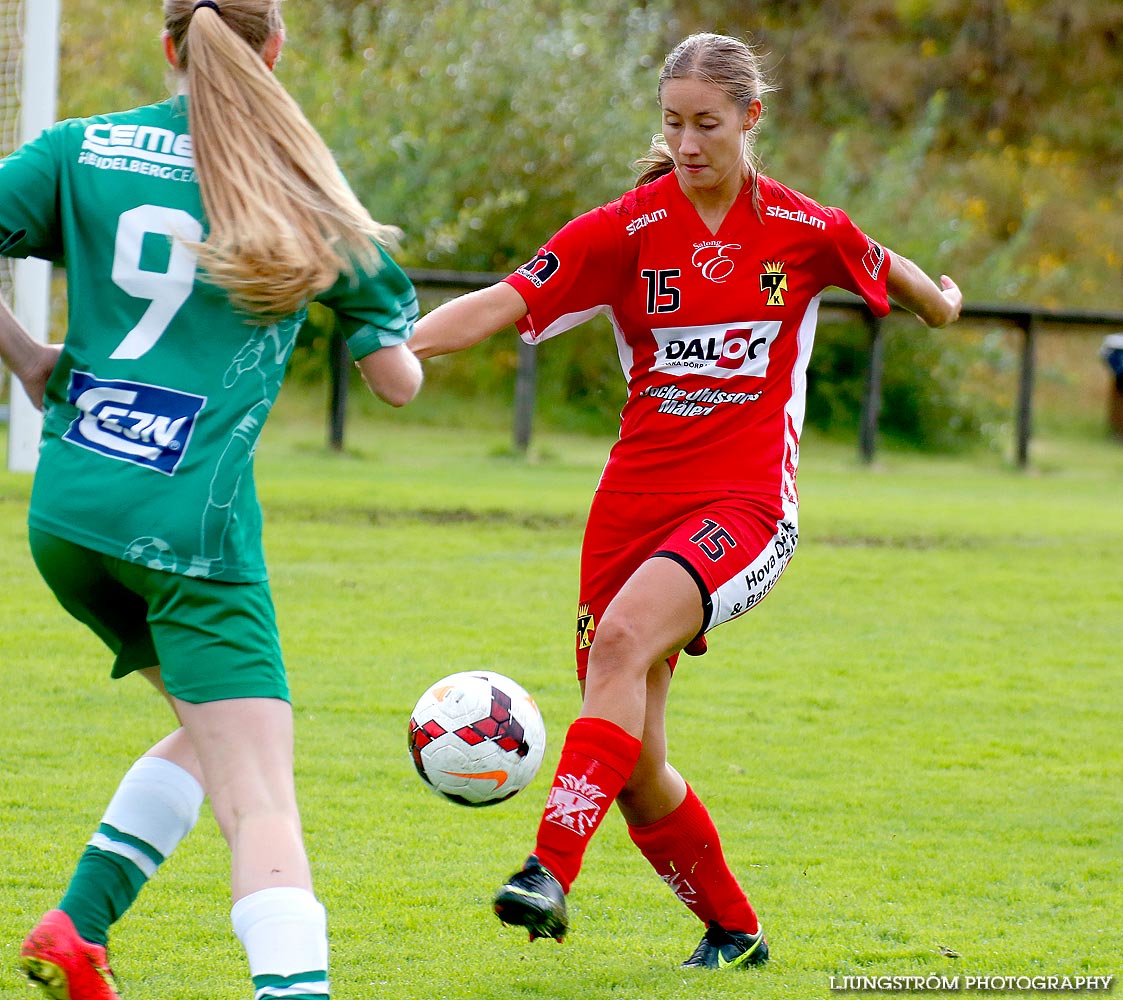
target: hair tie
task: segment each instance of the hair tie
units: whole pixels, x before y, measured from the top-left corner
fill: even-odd
[[[217,3],[212,0],[200,0],[195,5],[192,12],[193,13],[204,7],[213,9],[220,18],[222,17],[222,12]]]

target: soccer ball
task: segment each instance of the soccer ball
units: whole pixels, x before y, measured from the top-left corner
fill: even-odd
[[[408,724],[408,745],[416,770],[432,791],[456,803],[471,806],[491,805],[508,799],[530,783],[542,762],[546,743],[545,725],[535,702],[519,684],[497,672],[480,671],[455,673],[433,684],[418,700]]]

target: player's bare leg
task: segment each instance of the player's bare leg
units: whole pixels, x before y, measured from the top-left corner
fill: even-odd
[[[630,837],[674,893],[707,927],[701,942],[683,965],[688,968],[742,968],[763,963],[768,957],[768,946],[749,901],[725,863],[718,833],[702,803],[667,759],[666,711],[671,679],[671,670],[666,662],[654,665],[648,676],[643,745],[638,762],[616,801],[628,824]]]
[[[591,648],[580,717],[606,718],[637,738],[643,737],[648,703],[649,674],[666,670],[666,661],[697,635],[703,626],[703,610],[697,584],[689,573],[674,560],[657,556],[644,562],[610,603],[596,629],[595,640]]]
[[[150,748],[123,777],[90,844],[86,847],[58,909],[49,911],[29,934],[21,947],[20,963],[24,973],[50,996],[76,996],[113,1000],[118,996],[108,960],[107,944],[110,928],[125,912],[156,870],[193,828],[203,800],[201,773],[192,744],[181,726]],[[158,666],[139,671],[167,698]]]
[[[495,897],[495,910],[503,922],[527,927],[531,937],[564,937],[568,924],[564,898],[580,868],[585,848],[606,812],[632,774],[640,757],[647,707],[649,678],[655,672],[656,700],[665,703],[669,671],[665,659],[701,630],[701,598],[692,577],[678,564],[663,558],[646,561],[613,600],[598,626],[591,652],[581,715],[570,727],[539,830],[536,849],[522,870],[511,877]],[[672,801],[677,791],[669,786],[664,794]]]
[[[214,815],[232,851],[231,877],[233,900],[274,885],[311,889],[311,875],[303,845],[293,778],[292,707],[287,701],[272,698],[242,698],[194,704],[176,699],[177,711],[189,734],[201,764]]]
[[[293,721],[291,705],[283,699],[258,697],[232,699],[194,704],[177,699],[176,708],[199,757],[214,815],[231,850],[232,924],[246,951],[257,995],[276,996],[279,982],[289,994],[327,995],[328,949],[324,908],[314,896],[296,800],[293,772]]]

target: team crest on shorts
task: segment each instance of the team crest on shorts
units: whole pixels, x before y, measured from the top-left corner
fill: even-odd
[[[596,626],[594,617],[591,612],[589,604],[581,604],[578,609],[577,626],[577,649],[584,649],[591,646]]]

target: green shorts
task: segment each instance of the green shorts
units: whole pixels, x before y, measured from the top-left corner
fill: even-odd
[[[138,669],[158,666],[167,691],[190,704],[253,696],[290,700],[273,606],[268,583],[227,583],[191,578],[115,558],[33,528],[29,532],[31,550],[40,573],[64,608],[96,633],[117,656],[111,673],[115,679]]]

